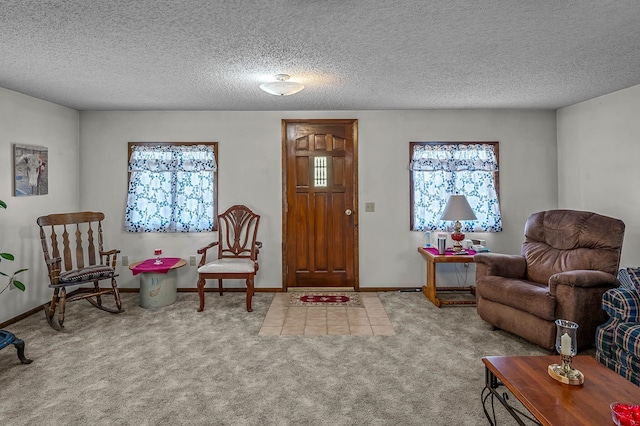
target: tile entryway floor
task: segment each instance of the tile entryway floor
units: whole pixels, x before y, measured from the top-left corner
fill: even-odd
[[[276,293],[259,332],[260,336],[287,335],[303,335],[307,336],[330,335],[394,335],[395,331],[376,292],[358,292],[365,307],[341,307],[331,306],[327,307],[317,306],[304,307],[294,306],[288,306],[290,293]]]

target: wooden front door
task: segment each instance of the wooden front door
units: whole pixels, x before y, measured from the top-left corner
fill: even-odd
[[[357,260],[358,256],[357,231],[358,216],[357,211],[357,120],[282,120],[283,142],[283,223],[283,254],[284,288],[293,287],[347,287],[358,288]]]

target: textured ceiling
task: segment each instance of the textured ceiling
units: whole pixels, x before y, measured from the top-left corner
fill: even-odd
[[[0,86],[80,110],[339,110],[485,108],[559,108],[640,83],[640,0],[437,0],[65,0],[0,0]],[[278,97],[264,93],[257,87],[277,73],[285,73],[308,87],[297,95]]]

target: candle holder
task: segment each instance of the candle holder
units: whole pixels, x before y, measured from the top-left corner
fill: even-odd
[[[575,322],[559,319],[555,321],[556,327],[556,342],[555,346],[557,351],[561,356],[561,364],[552,364],[548,366],[548,372],[551,377],[563,383],[571,385],[582,385],[584,382],[584,376],[579,370],[572,368],[571,364],[573,356],[577,355],[577,340],[576,338],[578,326]]]
[[[155,249],[154,252],[155,257],[156,255],[156,259],[154,263],[155,265],[159,265],[163,263],[160,257],[162,254],[162,250],[160,249]]]

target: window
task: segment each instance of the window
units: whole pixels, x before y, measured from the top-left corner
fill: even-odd
[[[203,232],[215,230],[217,226],[217,142],[189,143],[145,143],[129,142],[129,179],[127,203],[125,217],[125,230],[132,232]]]
[[[314,187],[327,187],[328,183],[327,176],[327,156],[315,156],[314,159]]]
[[[464,194],[473,210],[478,220],[462,222],[463,226],[462,232],[502,232],[502,224],[499,203],[498,142],[410,142],[411,211],[411,230],[421,231],[432,230],[447,230],[447,223],[440,220],[449,196],[453,194]]]

